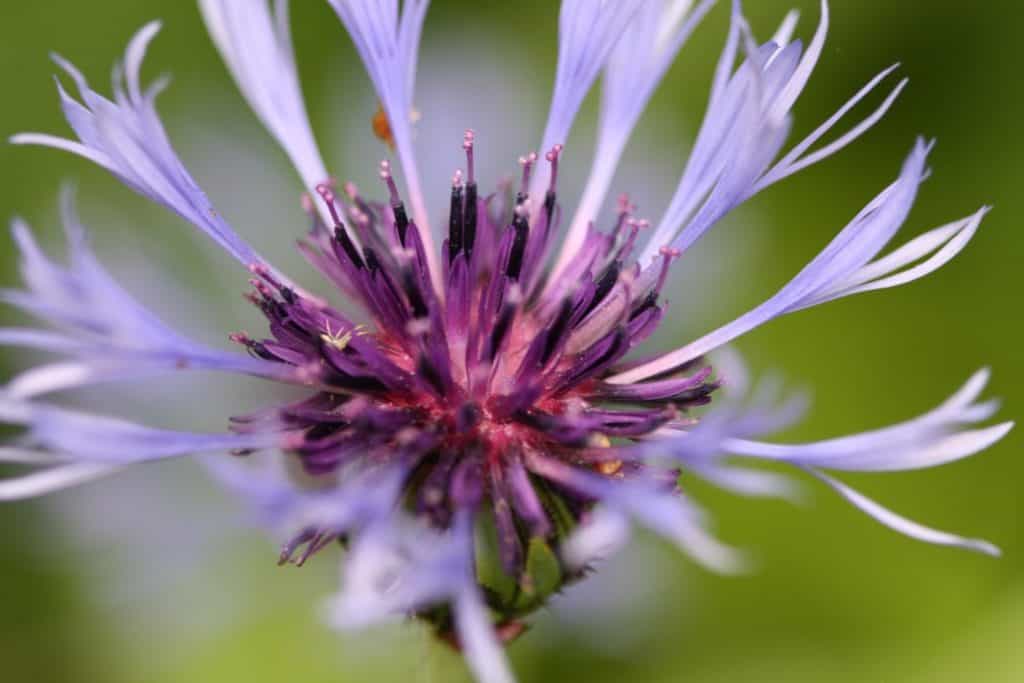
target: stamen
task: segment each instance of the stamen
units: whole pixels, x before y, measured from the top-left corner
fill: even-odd
[[[617,220],[611,234],[612,243],[617,242],[623,228],[627,223],[632,213],[636,207],[630,203],[628,194],[624,193],[618,197],[617,208]]]
[[[273,293],[267,285],[263,281],[256,279],[250,279],[249,284],[261,295],[266,299],[273,299]]]
[[[606,267],[597,280],[594,296],[587,310],[588,313],[600,303],[609,293],[619,280],[621,270],[623,263],[618,260],[614,260]]]
[[[540,358],[540,363],[542,367],[547,364],[554,352],[558,343],[567,330],[573,311],[573,304],[571,299],[567,298],[562,303],[558,313],[548,330],[544,348]]]
[[[464,212],[463,247],[468,259],[472,254],[476,234],[478,206],[477,205],[477,187],[476,183],[471,181],[467,184],[465,193]]]
[[[402,270],[402,279],[403,287],[409,300],[412,311],[415,318],[426,318],[428,314],[428,308],[419,287],[414,273],[412,268],[407,267]]]
[[[553,223],[557,197],[556,188],[559,158],[563,148],[562,144],[558,144],[546,153],[545,157],[550,164],[551,168],[550,180],[548,190],[546,191],[543,206],[543,210],[545,218],[543,240],[546,242]]]
[[[229,340],[235,343],[245,346],[250,355],[268,361],[281,361],[274,355],[260,342],[255,341],[243,332],[229,334]]]
[[[360,206],[353,206],[349,208],[348,214],[351,220],[356,226],[360,228],[360,232],[364,239],[369,237],[369,231],[372,224],[372,219]]]
[[[390,164],[387,160],[381,160],[379,175],[386,185],[389,192],[391,205],[394,207],[401,205],[402,201],[398,192],[397,186],[391,173]]]
[[[344,226],[336,205],[336,196],[333,189],[327,183],[322,183],[317,185],[315,189],[325,203],[331,216],[335,223],[335,229]]]
[[[532,152],[525,156],[521,156],[518,161],[523,168],[522,172],[521,185],[517,198],[517,203],[520,203],[527,198],[530,178],[532,173],[533,167],[538,157],[536,153]]]
[[[368,247],[364,250],[366,267],[373,273],[381,269],[380,261],[373,249]]]
[[[244,346],[248,346],[253,340],[249,337],[247,333],[243,332],[236,332],[228,335],[228,338],[231,342],[239,344]]]
[[[379,176],[385,183],[388,189],[390,197],[390,202],[393,212],[400,243],[406,247],[406,238],[409,221],[395,182],[391,173],[390,164],[387,160],[381,160]]]
[[[555,193],[556,188],[559,158],[564,146],[560,144],[556,144],[545,155],[546,160],[550,163],[551,168],[548,192]]]
[[[657,282],[653,291],[658,294],[665,284],[672,261],[680,256],[682,252],[679,249],[662,246],[659,250],[659,254],[663,257],[661,268]]]
[[[449,261],[453,261],[462,249],[464,229],[463,195],[462,184],[462,170],[457,170],[454,175],[452,183],[452,189],[450,205],[449,228]]]
[[[470,179],[466,185],[464,206],[463,233],[463,248],[466,254],[467,259],[471,257],[475,241],[478,218],[478,194],[477,185],[470,173]]]
[[[529,235],[529,227],[527,219],[529,212],[528,202],[524,201],[516,207],[513,222],[515,234],[509,257],[508,267],[506,273],[512,280],[518,280],[522,270],[524,255]]]
[[[516,313],[522,300],[521,288],[514,284],[510,289],[504,305],[490,336],[485,360],[489,362],[493,361],[506,337]]]
[[[350,238],[337,209],[335,192],[328,184],[322,183],[317,185],[315,189],[325,203],[331,216],[335,223],[334,228],[334,238],[340,244],[349,260],[359,269],[363,269],[363,260],[357,248]]]
[[[627,259],[633,251],[638,234],[642,230],[650,226],[650,222],[644,219],[636,220],[630,219],[628,223],[630,227],[630,232],[625,242],[619,251],[619,259]]]
[[[467,168],[467,184],[475,184],[474,161],[474,148],[475,134],[472,129],[467,129],[464,135],[463,148],[466,154]]]
[[[364,262],[354,244],[344,228],[336,226],[334,236],[336,241],[341,245],[345,254],[355,267],[360,270],[364,268]]]
[[[263,263],[255,262],[249,265],[248,269],[261,280],[250,280],[253,283],[259,282],[258,290],[268,298],[272,297],[272,293],[262,283],[266,283],[280,292],[287,300],[288,296],[294,297],[294,292],[273,275],[269,267]],[[285,295],[285,290],[288,290],[288,295]]]

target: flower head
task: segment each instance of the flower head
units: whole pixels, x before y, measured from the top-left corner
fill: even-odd
[[[398,163],[379,162],[380,187],[370,191],[330,179],[307,120],[290,42],[286,1],[200,0],[209,31],[247,101],[290,158],[308,191],[302,203],[313,225],[298,246],[310,265],[363,312],[357,317],[301,289],[248,246],[211,204],[174,152],[153,105],[162,84],[142,89],[138,69],[158,25],[148,25],[132,41],[116,74],[112,101],[97,93],[71,64],[56,58],[78,88],[78,100],[58,86],[64,112],[78,140],[23,133],[13,141],[61,148],[95,161],[136,191],[173,210],[234,256],[250,273],[248,299],[266,318],[265,334],[231,333],[245,354],[210,348],[173,331],[117,285],[96,259],[67,198],[64,217],[70,249],[67,266],[45,257],[22,222],[14,225],[27,290],[2,292],[1,297],[54,329],[0,328],[0,341],[67,357],[15,377],[0,396],[0,419],[27,428],[19,445],[1,457],[46,469],[0,483],[0,498],[22,498],[78,483],[145,460],[198,453],[213,476],[254,504],[268,524],[288,534],[279,560],[299,564],[338,541],[348,551],[344,587],[329,611],[332,623],[349,628],[400,615],[417,617],[461,649],[481,681],[510,680],[499,643],[521,634],[526,616],[626,540],[631,522],[656,530],[709,568],[734,572],[743,558],[707,534],[702,513],[679,484],[692,475],[747,495],[784,495],[792,489],[780,476],[738,466],[729,457],[778,461],[806,470],[881,523],[917,539],[994,553],[992,545],[923,527],[882,508],[821,470],[891,471],[932,466],[970,455],[999,440],[1012,425],[968,427],[988,419],[996,406],[976,401],[988,376],[982,371],[937,410],[897,426],[817,443],[779,444],[758,440],[798,416],[799,401],[780,401],[768,387],[750,397],[718,397],[723,383],[737,380],[708,358],[726,344],[778,316],[848,295],[903,284],[939,268],[967,245],[986,210],[921,235],[879,258],[903,223],[926,175],[930,142],[916,141],[897,176],[792,280],[761,305],[706,335],[659,355],[630,358],[666,315],[668,270],[686,261],[684,252],[734,208],[770,185],[837,152],[878,122],[903,87],[902,80],[868,117],[822,146],[819,142],[893,71],[887,68],[809,136],[785,151],[793,108],[822,51],[828,20],[827,4],[809,46],[790,41],[796,15],[787,16],[772,41],[756,43],[737,2],[702,126],[670,204],[656,223],[642,218],[625,195],[609,217],[599,214],[622,152],[643,109],[674,57],[713,3],[564,0],[560,14],[558,71],[540,153],[524,153],[512,183],[476,177],[475,159],[487,146],[468,128],[461,143],[466,163],[451,176],[449,208],[438,247],[425,205],[411,130],[417,52],[427,1],[329,0],[353,40],[380,100],[385,135]],[[49,405],[37,399],[45,394],[101,381],[125,381],[193,369],[242,373],[302,388],[304,397],[236,417],[221,435],[173,432]],[[577,110],[599,75],[604,81],[595,159],[581,201],[565,221],[559,200],[560,160]]]

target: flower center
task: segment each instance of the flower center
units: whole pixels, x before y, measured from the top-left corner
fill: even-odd
[[[250,297],[268,319],[272,337],[259,342],[239,334],[233,338],[261,358],[291,365],[295,374],[318,391],[306,400],[235,421],[236,430],[279,428],[308,475],[326,476],[347,468],[387,467],[404,473],[405,505],[437,527],[448,527],[457,510],[475,509],[488,500],[502,566],[511,577],[519,574],[532,538],[557,541],[590,505],[590,495],[566,489],[563,473],[581,470],[600,478],[616,478],[639,467],[632,442],[679,418],[680,411],[706,402],[716,384],[709,380],[710,368],[697,368],[695,374],[632,385],[606,383],[603,378],[620,368],[625,354],[654,330],[663,313],[658,297],[677,252],[665,249],[648,265],[632,257],[637,235],[647,224],[632,217],[633,207],[622,197],[613,227],[604,233],[591,226],[576,259],[554,274],[546,267],[561,215],[556,193],[561,145],[547,151],[548,182],[539,203],[531,194],[537,154],[521,156],[518,183],[505,182],[493,193],[481,197],[474,174],[474,135],[468,131],[463,141],[467,166],[452,178],[447,238],[441,248],[442,277],[432,278],[419,227],[409,218],[387,161],[379,169],[388,197],[384,203],[368,200],[349,182],[341,197],[329,183],[316,188],[335,225],[324,225],[307,200],[314,228],[300,247],[306,258],[350,299],[363,305],[370,321],[359,325],[325,302],[282,285],[265,269],[256,267]]]

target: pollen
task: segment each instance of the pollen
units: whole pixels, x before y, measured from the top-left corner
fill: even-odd
[[[332,331],[329,322],[325,327],[325,332],[320,334],[320,339],[329,346],[339,351],[344,351],[351,341],[354,336],[365,334],[366,330],[364,325],[357,325],[344,332],[340,331]]]
[[[601,474],[610,477],[616,475],[621,471],[623,464],[622,460],[612,460],[603,462],[597,464],[595,469]]]

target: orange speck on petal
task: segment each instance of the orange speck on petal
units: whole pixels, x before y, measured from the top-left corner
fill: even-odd
[[[383,108],[382,104],[379,103],[376,111],[371,120],[372,129],[375,136],[387,145],[392,150],[394,150],[395,142],[392,131],[391,126],[386,113]]]

